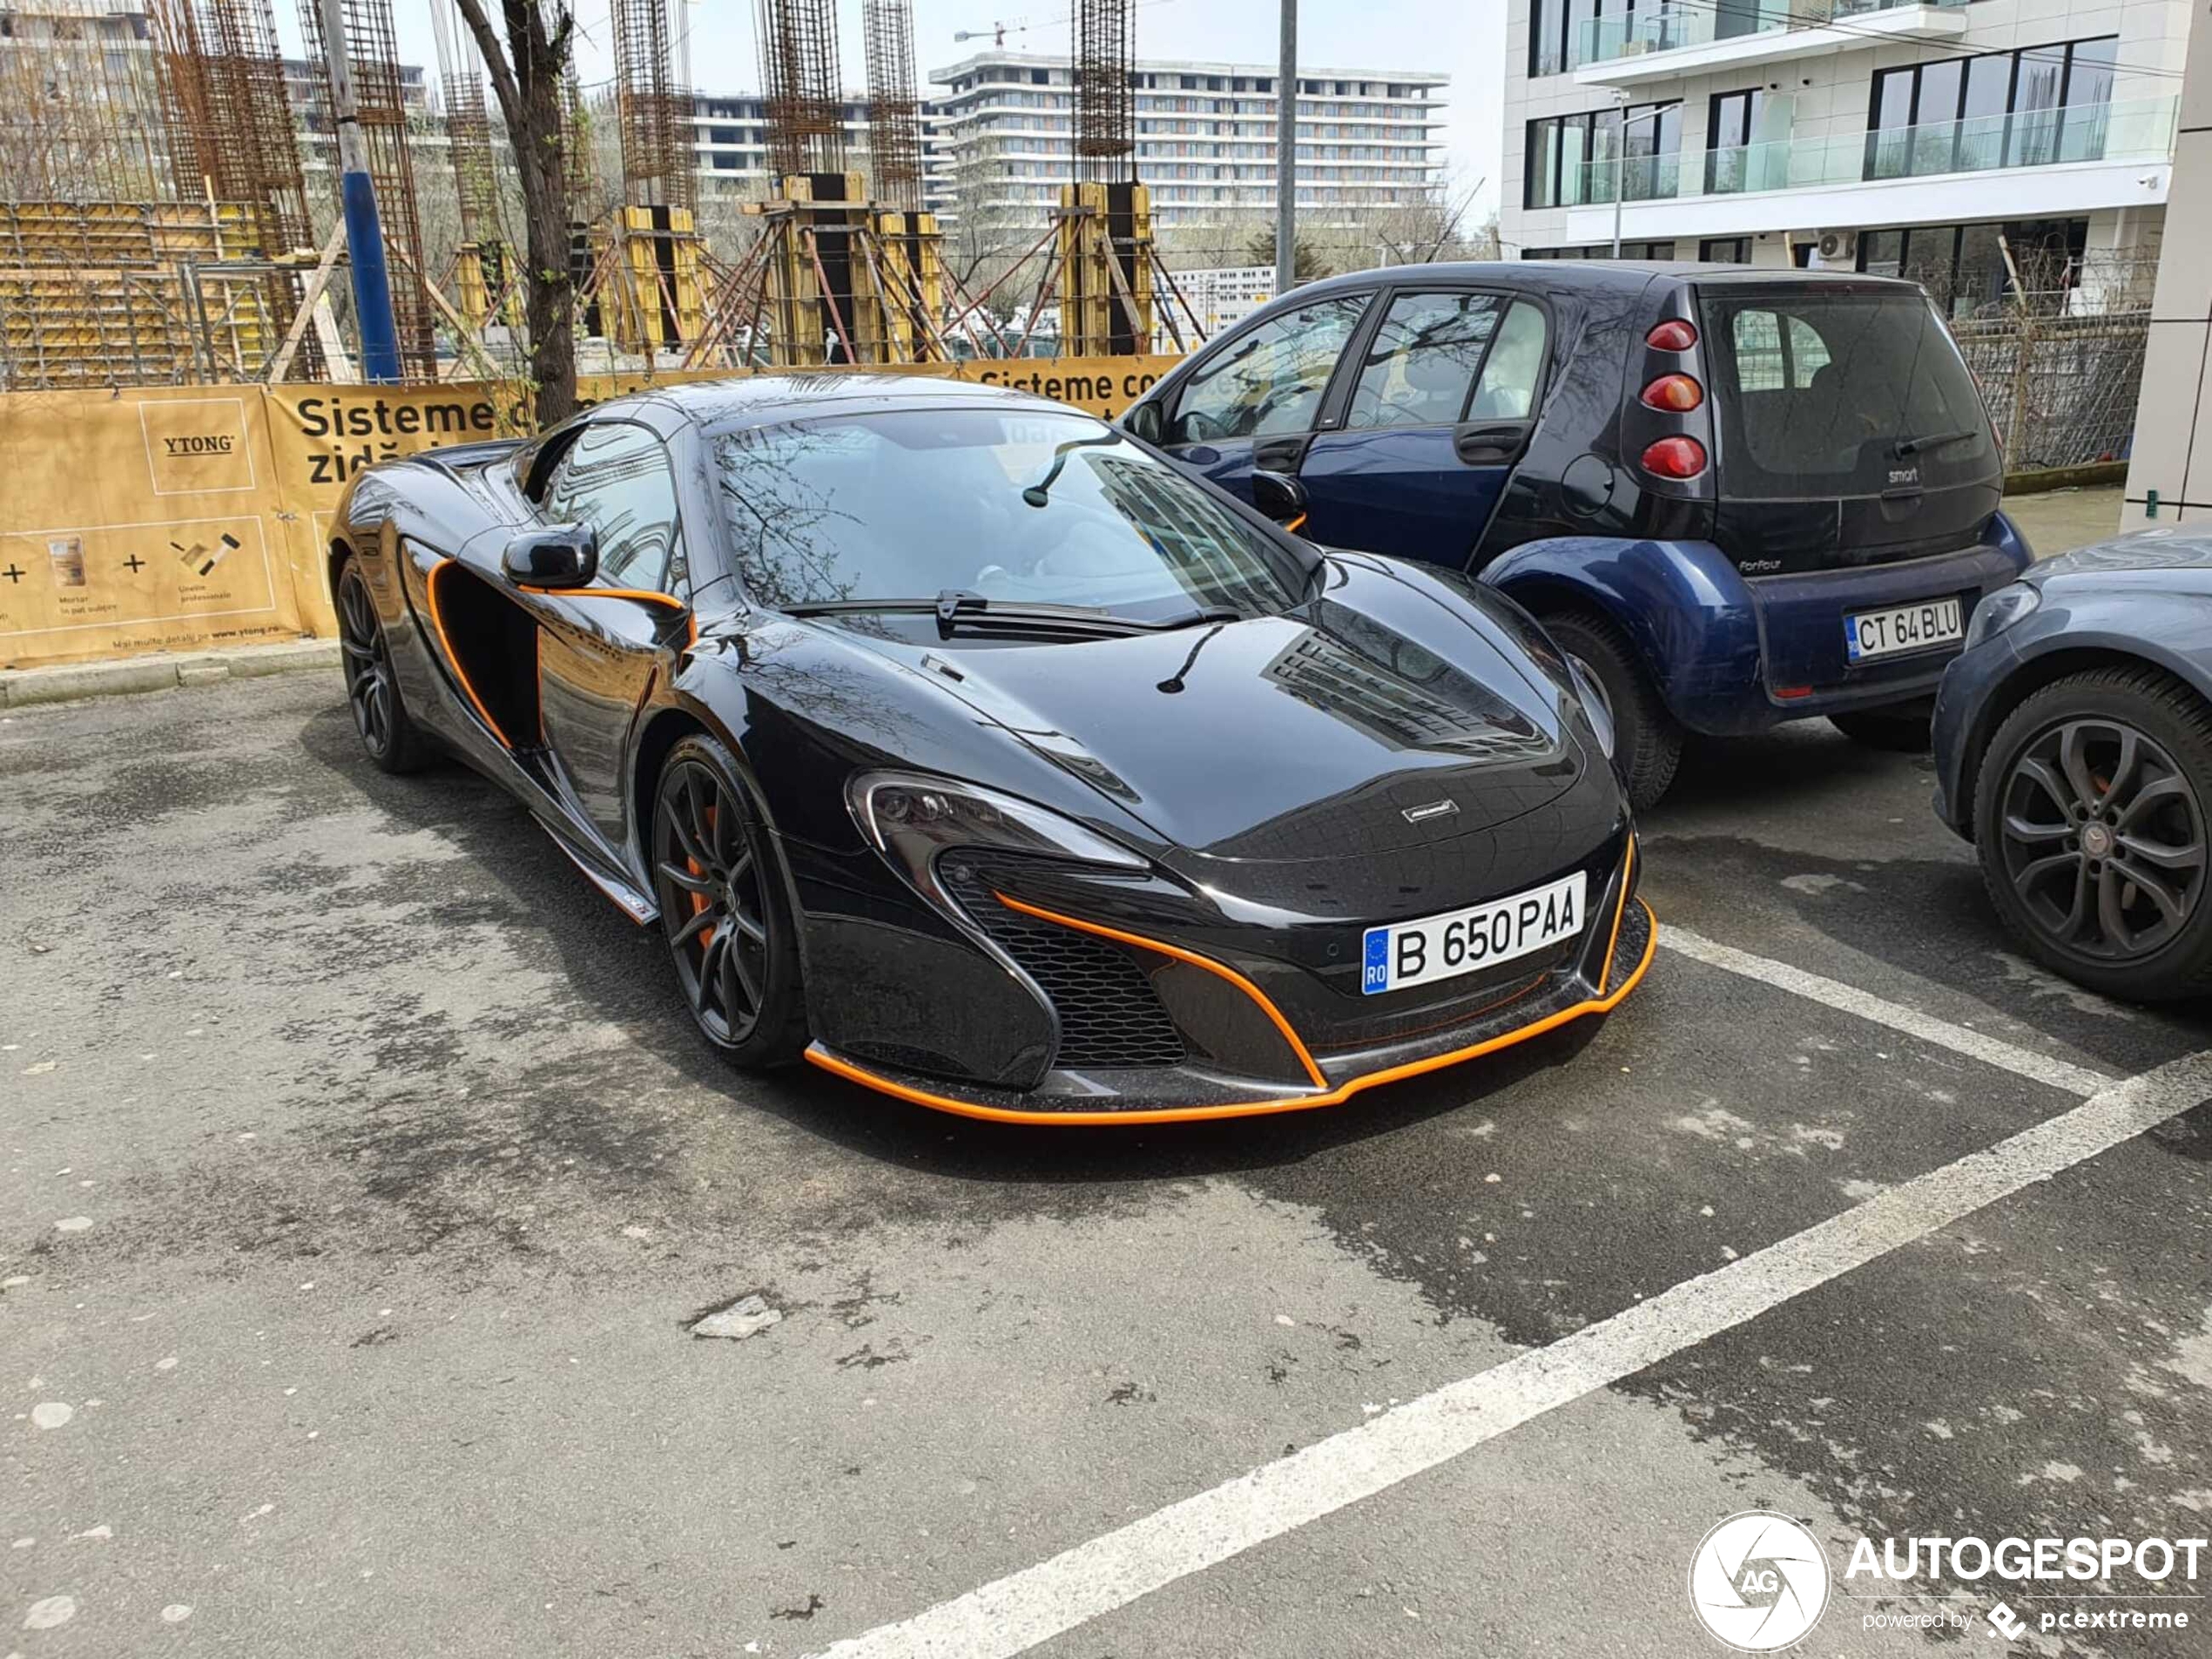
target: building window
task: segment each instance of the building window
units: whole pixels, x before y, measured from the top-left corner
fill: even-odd
[[[1730,238],[1706,239],[1700,242],[1699,260],[1703,263],[1749,265],[1752,262],[1751,252],[1752,239],[1747,235]]]
[[[1602,54],[1602,44],[1594,37],[1602,33],[1623,34],[1635,13],[1635,0],[1529,0],[1530,32],[1528,72],[1531,78],[1564,73]],[[1673,13],[1679,0],[1643,0],[1647,8],[1661,13]],[[1608,32],[1599,25],[1609,19],[1615,27]],[[1732,8],[1724,0],[1718,9],[1725,13]],[[1710,3],[1699,9],[1713,10]]]
[[[1731,192],[1767,186],[1749,182],[1754,174],[1762,174],[1770,170],[1755,164],[1764,159],[1751,150],[1764,110],[1764,90],[1750,90],[1712,96],[1710,101],[1704,187],[1706,193]],[[1786,172],[1786,157],[1782,158]]]
[[[1872,79],[1864,177],[1884,179],[2102,158],[2118,41],[2106,37],[1974,57],[1947,59],[1881,71]]]
[[[1608,260],[1614,256],[1610,243],[1588,246],[1523,249],[1521,258],[1525,260]],[[1623,241],[1619,256],[1625,260],[1674,261],[1676,257],[1676,243],[1672,240]]]
[[[1870,274],[1902,277],[1919,282],[1946,314],[1957,319],[2003,299],[2012,287],[2014,268],[2029,295],[2044,300],[2062,295],[2078,282],[2087,242],[2088,220],[2074,219],[1958,225],[1925,226],[1861,232],[1858,241],[1857,268]]]
[[[1626,199],[1634,200],[1673,194],[1673,166],[1681,145],[1681,105],[1677,102],[1602,110],[1534,120],[1527,123],[1523,206],[1531,210],[1614,199],[1614,177],[1627,122]]]

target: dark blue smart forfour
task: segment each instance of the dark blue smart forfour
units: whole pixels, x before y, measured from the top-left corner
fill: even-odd
[[[1885,746],[1924,747],[1932,694],[1980,597],[2014,580],[2031,555],[2001,511],[2002,457],[1974,384],[1946,331],[1917,285],[1862,276],[1683,265],[1535,262],[1397,266],[1319,280],[1281,298],[1194,354],[1124,414],[1123,426],[1197,474],[1278,510],[1302,506],[1312,540],[1465,570],[1534,613],[1608,705],[1617,732],[1615,759],[1636,806],[1655,803],[1672,781],[1684,732],[1730,736],[1820,714],[1857,739]]]

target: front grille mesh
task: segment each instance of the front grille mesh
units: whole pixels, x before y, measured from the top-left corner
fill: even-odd
[[[1026,916],[999,902],[988,880],[972,867],[957,861],[939,867],[945,887],[988,935],[1028,971],[1051,1000],[1060,1016],[1062,1037],[1055,1064],[1062,1067],[1157,1067],[1179,1064],[1186,1058],[1186,1048],[1131,949],[1092,934]]]

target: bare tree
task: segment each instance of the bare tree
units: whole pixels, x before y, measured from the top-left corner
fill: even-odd
[[[529,371],[536,389],[536,414],[541,428],[566,419],[577,408],[577,370],[574,346],[575,294],[569,261],[570,211],[564,156],[565,125],[562,84],[572,52],[574,18],[567,0],[500,0],[504,41],[487,14],[487,0],[457,0],[458,7],[484,58],[512,145],[520,187],[525,233],[525,314],[529,341]]]
[[[997,193],[1007,187],[998,155],[1000,141],[981,135],[968,144],[953,173],[956,216],[946,230],[942,253],[948,272],[961,287],[972,293],[1008,275],[1039,239],[1046,218],[1042,212],[1016,206]],[[1001,320],[1009,318],[1041,273],[1035,268],[1045,256],[1027,262],[1031,268],[1001,283],[988,309]]]

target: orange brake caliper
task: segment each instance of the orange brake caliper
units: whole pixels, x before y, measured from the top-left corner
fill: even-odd
[[[709,907],[708,895],[693,891],[690,895],[691,912],[695,916]],[[712,925],[701,932],[699,938],[703,962],[706,949],[711,947],[717,930]],[[705,873],[698,861],[687,854],[685,861],[688,872],[696,877],[704,877]],[[705,815],[710,835],[714,832],[717,807],[708,806]]]

